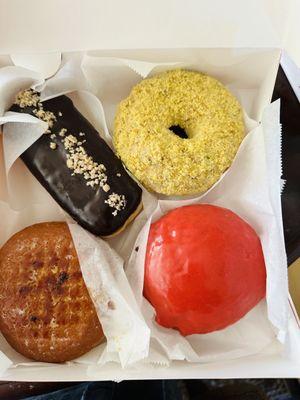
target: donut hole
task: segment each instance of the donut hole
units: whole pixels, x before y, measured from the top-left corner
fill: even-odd
[[[171,131],[177,136],[183,139],[188,139],[188,136],[184,128],[183,128],[179,125],[173,125],[169,127],[170,132]]]

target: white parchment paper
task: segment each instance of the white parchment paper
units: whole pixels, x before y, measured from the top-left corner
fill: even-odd
[[[123,261],[117,254],[105,241],[90,234],[73,222],[71,218],[65,214],[35,179],[27,172],[27,191],[24,186],[23,165],[18,158],[23,152],[27,148],[44,133],[47,128],[47,124],[31,116],[18,113],[6,112],[0,119],[0,123],[5,124],[3,132],[3,164],[6,174],[6,187],[7,191],[6,202],[0,203],[0,212],[5,214],[5,224],[9,234],[3,235],[2,242],[8,239],[10,235],[27,226],[37,222],[59,220],[64,220],[68,222],[79,259],[84,279],[93,301],[107,340],[106,347],[102,346],[80,358],[77,362],[91,363],[95,362],[95,356],[100,363],[103,347],[109,358],[116,359],[123,367],[146,357],[149,351],[150,331],[142,317],[133,294],[126,278],[123,267]],[[21,86],[23,75],[29,76],[31,72],[21,69],[12,67],[11,75],[14,75],[14,90],[10,98],[18,92],[18,86],[16,82],[20,82],[21,89],[25,87],[33,87],[41,91],[41,99],[45,100],[64,94],[72,92],[70,96],[77,107],[94,125],[102,134],[104,138],[109,136],[101,103],[95,96],[87,91],[87,83],[82,73],[81,66],[81,58],[77,56],[63,64],[61,68],[54,77],[44,82],[34,80],[35,73],[32,73],[32,80],[28,79],[25,86]],[[14,364],[31,363],[21,358],[12,351]],[[11,100],[6,105],[7,109],[13,101]],[[5,75],[3,81],[7,80]]]
[[[162,345],[166,349],[173,348],[166,335],[170,336],[171,342],[176,337],[175,343],[190,344],[198,356],[195,361],[211,361],[223,359],[229,359],[255,353],[261,350],[274,340],[275,335],[282,338],[287,329],[287,282],[286,261],[282,238],[282,231],[278,229],[279,219],[272,207],[268,181],[272,181],[278,192],[275,197],[280,194],[280,174],[269,176],[265,153],[265,143],[270,126],[265,129],[263,125],[256,128],[248,134],[241,146],[232,166],[219,182],[206,194],[197,198],[182,201],[166,200],[159,200],[157,207],[141,231],[134,246],[142,249],[139,255],[133,251],[128,263],[126,272],[139,304],[141,304],[144,314],[154,336]],[[204,335],[195,335],[185,338],[181,337],[177,332],[161,328],[154,321],[154,310],[142,296],[144,271],[145,244],[147,240],[150,223],[156,220],[172,208],[195,203],[208,203],[226,207],[235,212],[248,222],[256,231],[260,237],[262,243],[267,269],[267,309],[264,300],[249,313],[237,323],[221,331]],[[278,101],[266,109],[264,120],[272,121],[272,143],[268,142],[273,148],[278,145],[278,152],[280,147],[280,127],[278,123],[279,109]],[[191,359],[190,352],[183,353],[176,348],[168,354],[171,359]],[[275,138],[275,131],[279,138]]]
[[[138,360],[166,366],[173,360],[186,360],[190,362],[208,362],[225,359],[231,359],[255,353],[267,347],[278,336],[283,342],[287,328],[287,279],[285,253],[283,242],[280,203],[280,145],[279,102],[261,110],[263,82],[258,79],[254,86],[255,73],[240,74],[241,63],[227,61],[221,73],[217,66],[217,56],[213,64],[200,62],[196,59],[158,63],[135,60],[75,55],[74,59],[68,59],[54,77],[44,82],[32,72],[13,67],[8,80],[0,71],[0,87],[7,87],[7,81],[13,82],[9,94],[2,99],[0,90],[0,103],[5,111],[11,103],[12,96],[25,87],[32,86],[41,90],[43,100],[65,93],[71,97],[75,105],[92,123],[110,145],[114,114],[118,103],[129,94],[131,88],[143,78],[168,69],[182,67],[216,74],[233,92],[240,100],[245,111],[246,136],[231,167],[215,185],[205,194],[196,198],[181,200],[171,200],[160,198],[143,190],[143,210],[130,226],[119,235],[104,242],[83,230],[61,211],[55,202],[28,172],[18,157],[27,148],[45,131],[45,125],[35,118],[6,112],[0,118],[0,123],[5,124],[3,139],[2,166],[6,173],[0,184],[0,215],[5,217],[5,228],[0,238],[0,245],[6,241],[11,234],[35,222],[67,219],[78,254],[84,279],[96,308],[107,339],[107,344],[102,344],[74,362],[88,364],[91,373],[95,364],[104,365],[107,361],[119,362],[124,366],[134,363],[138,365]],[[160,327],[154,322],[154,308],[142,297],[144,259],[148,233],[151,222],[173,208],[192,203],[210,203],[229,208],[250,223],[261,238],[267,269],[267,297],[240,321],[224,330],[204,335],[194,335],[184,338],[178,332]],[[15,364],[37,365],[17,354],[0,337],[0,348]],[[256,97],[262,117],[261,124],[252,119]],[[8,360],[0,354],[0,366],[5,366]],[[248,51],[243,50],[245,60]]]
[[[139,305],[151,331],[151,337],[158,341],[170,359],[184,359],[204,362],[239,357],[258,352],[270,344],[276,336],[282,339],[287,329],[287,279],[286,260],[282,232],[282,221],[280,211],[280,143],[281,133],[279,121],[279,102],[267,107],[264,111],[261,125],[247,116],[247,108],[251,102],[243,101],[247,96],[246,85],[231,80],[226,83],[243,104],[245,111],[245,122],[247,135],[242,144],[232,166],[214,186],[205,195],[187,200],[165,200],[158,197],[143,198],[144,208],[154,210],[148,217],[138,236],[126,265],[126,273]],[[264,301],[237,323],[219,332],[205,335],[195,335],[189,338],[183,338],[178,332],[160,327],[154,322],[155,311],[143,297],[144,262],[146,245],[150,224],[172,208],[195,203],[210,203],[229,208],[250,223],[261,238],[267,269],[267,288],[266,305]],[[180,68],[188,68],[201,71],[201,65],[179,62],[163,63],[157,64],[134,60],[85,56],[83,63],[83,70],[97,96],[102,97],[104,110],[109,116],[114,115],[117,105],[121,99],[128,95],[132,87],[134,79],[132,72],[127,70],[127,66],[144,78],[169,69]],[[106,74],[109,65],[116,67],[119,71],[122,90],[115,93],[114,102],[109,100],[102,91],[102,82],[97,79],[97,74]],[[118,86],[119,82],[114,76],[114,84]],[[127,237],[133,236],[128,232]]]

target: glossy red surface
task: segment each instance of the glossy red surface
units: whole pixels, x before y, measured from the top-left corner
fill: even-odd
[[[144,295],[149,300],[156,310],[156,321],[164,327],[177,329],[184,335],[209,332],[222,329],[237,321],[256,305],[265,295],[266,276],[264,259],[259,238],[251,226],[230,210],[215,206],[202,204],[182,207],[173,210],[152,224],[149,235],[145,265]]]

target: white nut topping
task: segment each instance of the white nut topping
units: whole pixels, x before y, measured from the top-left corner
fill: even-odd
[[[120,195],[116,193],[113,193],[109,195],[107,200],[105,200],[105,203],[109,205],[109,207],[113,208],[114,210],[112,213],[113,216],[115,216],[119,213],[118,212],[124,209],[126,205],[126,200],[124,195]]]

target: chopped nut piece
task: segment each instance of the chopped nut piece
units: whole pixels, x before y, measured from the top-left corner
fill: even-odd
[[[54,123],[56,120],[56,118],[54,114],[50,111],[46,111],[41,107],[38,108],[40,109],[37,109],[33,110],[33,112],[37,118],[44,121],[48,124],[49,128],[52,128]],[[38,103],[38,106],[41,104],[42,103]]]
[[[116,174],[117,177],[121,177],[121,174],[119,173]]]
[[[118,212],[124,209],[126,205],[126,200],[124,195],[120,195],[116,193],[113,193],[109,195],[107,200],[105,200],[105,203],[109,205],[109,207],[115,208],[114,209],[114,211],[112,213],[113,216],[115,216],[119,213]]]
[[[21,108],[30,107],[38,107],[33,110],[33,114],[38,118],[46,122],[49,128],[52,128],[54,123],[56,120],[56,116],[52,112],[48,111],[44,111],[43,106],[40,100],[40,94],[32,89],[28,89],[18,93],[15,100],[15,104],[19,105]],[[47,130],[46,133],[50,133]]]
[[[29,107],[33,106],[36,107],[40,100],[40,97],[38,93],[31,89],[26,89],[28,90],[21,91],[17,94],[14,105],[15,104],[18,105],[22,108]]]
[[[63,116],[62,112],[58,112],[58,114],[61,118],[62,114]]]
[[[64,137],[66,132],[67,132],[67,129],[66,128],[62,128],[59,133],[59,136]]]
[[[67,167],[73,170],[72,176],[76,174],[83,175],[83,178],[87,181],[86,185],[91,187],[100,186],[105,192],[105,189],[109,190],[110,188],[107,183],[107,177],[105,173],[106,169],[103,164],[99,164],[93,160],[93,158],[87,154],[81,142],[74,136],[70,134],[65,137],[62,141],[67,152]]]
[[[57,148],[57,144],[53,142],[50,142],[50,148],[53,150]]]

